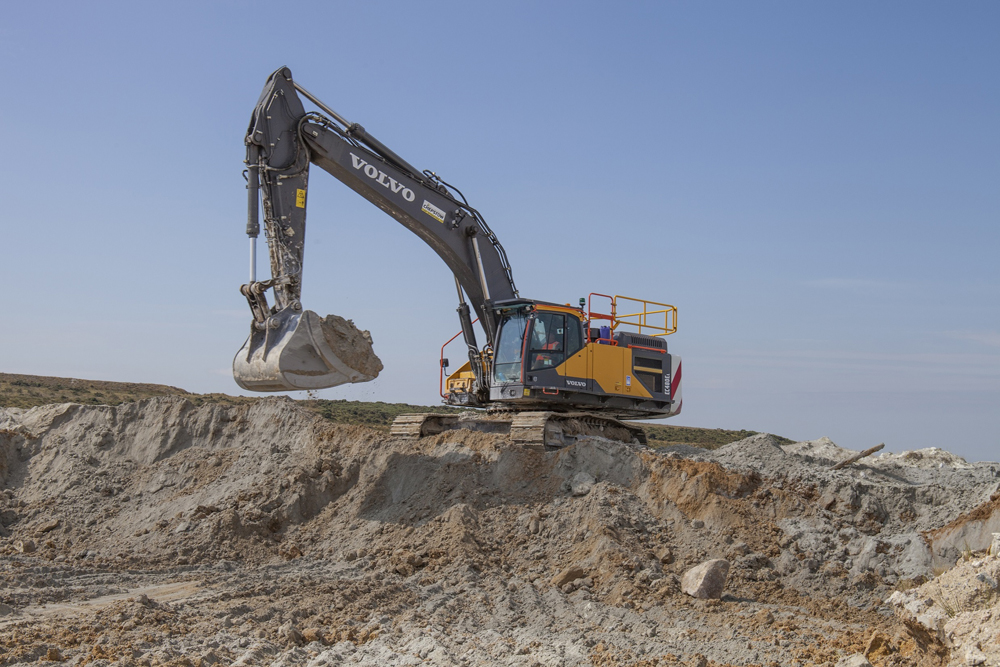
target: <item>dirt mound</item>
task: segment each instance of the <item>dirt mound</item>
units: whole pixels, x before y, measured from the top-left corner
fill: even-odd
[[[706,657],[709,665],[824,664],[865,649],[877,632],[874,665],[937,664],[948,651],[938,639],[917,636],[882,603],[893,587],[933,567],[923,532],[940,528],[996,491],[995,465],[978,464],[930,469],[885,461],[834,471],[816,449],[760,434],[712,452],[681,446],[652,450],[592,437],[555,453],[515,449],[499,436],[462,430],[405,443],[364,427],[334,425],[287,399],[270,398],[243,405],[194,405],[182,397],[159,397],[116,407],[56,405],[0,411],[0,573],[0,665],[39,660],[52,649],[68,660],[164,663],[182,659],[249,664],[338,664],[342,662],[401,664],[675,664]],[[693,600],[680,592],[680,576],[689,568],[713,557],[731,562],[727,591],[721,600]]]

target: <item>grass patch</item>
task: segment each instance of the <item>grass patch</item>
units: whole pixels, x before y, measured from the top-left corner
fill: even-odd
[[[69,402],[87,405],[117,405],[156,396],[181,395],[191,398],[195,396],[182,389],[165,385],[134,383],[111,382],[40,376],[22,375],[0,373],[0,407],[28,408],[47,404]]]

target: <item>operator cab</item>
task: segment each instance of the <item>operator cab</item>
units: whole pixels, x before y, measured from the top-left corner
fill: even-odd
[[[529,397],[531,385],[548,386],[563,386],[556,369],[584,346],[582,311],[568,306],[532,301],[499,306],[500,321],[495,349],[491,387],[491,400],[508,400]]]

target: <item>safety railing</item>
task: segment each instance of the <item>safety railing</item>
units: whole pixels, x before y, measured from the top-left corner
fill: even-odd
[[[623,325],[637,329],[636,333],[657,337],[675,333],[677,329],[677,308],[671,305],[619,295],[612,296],[598,293],[591,293],[588,298],[588,317],[592,324],[596,320],[609,320],[613,332]],[[602,311],[611,312],[599,312],[594,310],[595,297],[608,300],[608,307],[600,306]],[[622,313],[623,309],[635,312]]]
[[[615,327],[615,308],[616,310],[615,300],[613,296],[597,293],[590,293],[587,300],[588,320],[588,326],[593,327],[595,320],[607,320],[611,322],[607,327],[611,333],[607,336],[601,335],[597,340],[600,344],[617,346],[617,342],[613,337],[613,331]],[[608,300],[608,304],[607,309],[611,312],[605,313],[595,312],[593,306],[594,297]]]

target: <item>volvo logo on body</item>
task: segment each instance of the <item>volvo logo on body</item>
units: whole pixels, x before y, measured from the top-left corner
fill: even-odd
[[[362,172],[368,177],[391,191],[395,194],[401,194],[404,200],[411,202],[415,200],[415,195],[413,191],[389,176],[370,163],[350,152],[352,160],[352,164],[355,169]]]

